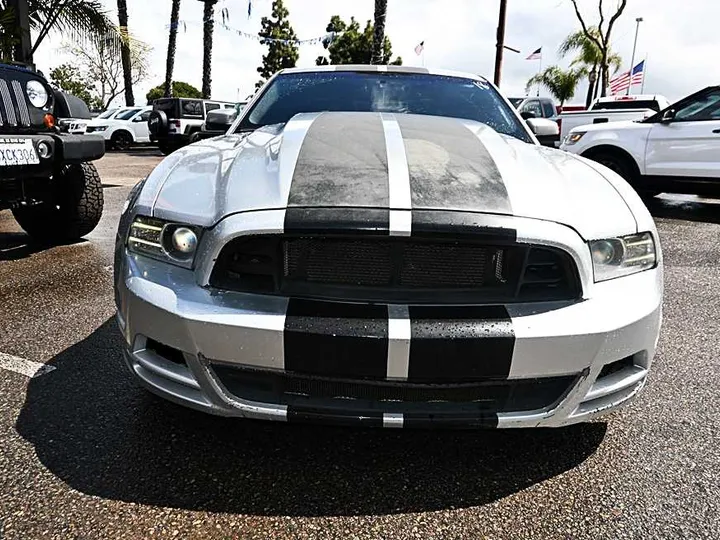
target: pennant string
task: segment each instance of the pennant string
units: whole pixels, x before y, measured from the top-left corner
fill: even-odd
[[[328,47],[341,33],[337,32],[329,32],[321,36],[303,40],[297,39],[285,39],[265,37],[235,29],[229,26],[224,22],[217,21],[216,25],[225,30],[232,32],[241,37],[254,40],[259,42],[264,41],[267,43],[281,43],[287,45],[296,45],[323,44]],[[182,26],[186,31],[186,21],[179,20],[176,26]],[[250,15],[252,0],[249,0],[248,9]],[[170,28],[172,25],[166,25],[166,28]],[[195,24],[193,21],[187,24]]]

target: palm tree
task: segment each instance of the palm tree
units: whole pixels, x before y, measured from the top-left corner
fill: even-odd
[[[52,33],[61,33],[76,42],[82,42],[89,38],[99,36],[112,36],[120,42],[117,30],[104,7],[102,0],[27,0],[30,23],[31,28],[36,36],[30,50],[34,54],[45,39]],[[9,0],[0,0],[0,12],[8,12]],[[8,51],[2,50],[2,56],[11,56]]]
[[[383,61],[385,34],[385,24],[387,12],[387,0],[375,0],[374,25],[374,32],[372,49],[371,62],[373,64],[381,64]]]
[[[211,66],[213,42],[214,8],[218,0],[198,0],[204,3],[203,28],[203,60],[202,83],[202,93],[204,99],[210,99],[211,95]],[[226,16],[223,11],[223,18]]]
[[[600,90],[602,53],[596,43],[587,37],[583,31],[579,30],[567,36],[560,46],[558,52],[562,58],[573,52],[578,53],[569,66],[578,68],[581,77],[587,77],[590,82],[586,99],[586,107],[589,107],[592,100],[596,98]],[[622,59],[618,54],[608,50],[607,66],[612,69],[613,74],[619,70],[622,64]],[[588,27],[589,32],[593,35],[599,36],[598,27]]]
[[[121,47],[121,58],[123,70],[125,100],[127,106],[135,106],[132,84],[132,74],[130,50],[130,39],[128,27],[128,21],[127,4],[126,0],[117,0],[119,25],[122,38]]]
[[[572,69],[565,71],[557,66],[550,66],[541,72],[535,75],[528,80],[526,87],[526,93],[533,85],[537,84],[546,87],[555,99],[559,100],[561,107],[568,100],[574,96],[577,85],[581,77],[581,72],[576,69]]]
[[[179,21],[180,0],[172,0],[171,18],[166,65],[166,73],[164,85],[164,96],[169,98],[172,94],[172,79],[174,67],[174,62],[176,50],[176,40]]]

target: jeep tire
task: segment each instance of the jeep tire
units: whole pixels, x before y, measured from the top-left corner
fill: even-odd
[[[76,164],[67,164],[62,167],[61,172],[52,179],[49,197],[41,204],[13,209],[13,214],[18,223],[34,240],[44,243],[62,243],[76,240],[86,235],[96,228],[102,215],[104,202],[101,180],[96,168],[91,162]]]

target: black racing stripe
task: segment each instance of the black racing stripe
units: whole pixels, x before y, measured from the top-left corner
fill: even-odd
[[[512,321],[505,307],[497,306],[410,306],[411,335],[408,380],[413,381],[458,381],[500,379],[507,379],[510,372],[515,340]]]
[[[321,115],[313,122],[304,138],[295,167],[288,198],[288,206],[323,207],[335,206],[389,208],[389,182],[386,146],[383,126],[380,113],[328,112]]]
[[[454,237],[471,237],[480,241],[514,244],[517,240],[517,230],[500,226],[498,219],[486,214],[459,211],[415,210],[412,214],[412,227],[413,235],[428,237],[439,236],[446,237],[450,234]]]
[[[412,203],[413,208],[451,209],[510,214],[512,209],[508,194],[501,175],[492,157],[479,138],[457,120],[452,118],[412,115],[396,115],[404,139],[409,171]]]
[[[284,228],[285,233],[330,233],[334,232],[387,235],[389,231],[389,209],[349,208],[340,207],[326,208],[304,208],[290,207],[286,209]]]
[[[388,320],[387,307],[383,305],[359,304],[290,299],[287,311],[284,332],[284,363],[287,371],[328,376],[368,379],[385,379],[387,372],[388,334]]]
[[[290,405],[287,410],[287,418],[288,422],[301,422],[324,423],[337,425],[354,426],[383,427],[383,417],[382,412],[372,411],[363,411],[362,413],[331,408],[320,408],[298,405]]]
[[[427,414],[417,413],[405,413],[403,416],[403,427],[408,429],[421,428],[497,428],[498,422],[498,418],[497,413],[481,411],[474,412],[456,413]]]

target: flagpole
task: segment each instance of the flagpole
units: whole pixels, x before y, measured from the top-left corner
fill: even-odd
[[[542,45],[541,47],[541,51],[539,59],[539,63],[538,74],[539,76],[542,70]],[[536,94],[539,98],[540,84],[538,81],[537,88],[537,92]]]
[[[641,94],[645,93],[644,92],[644,87],[645,81],[647,74],[647,60],[648,54],[646,54],[644,60],[643,75],[641,89]]]

